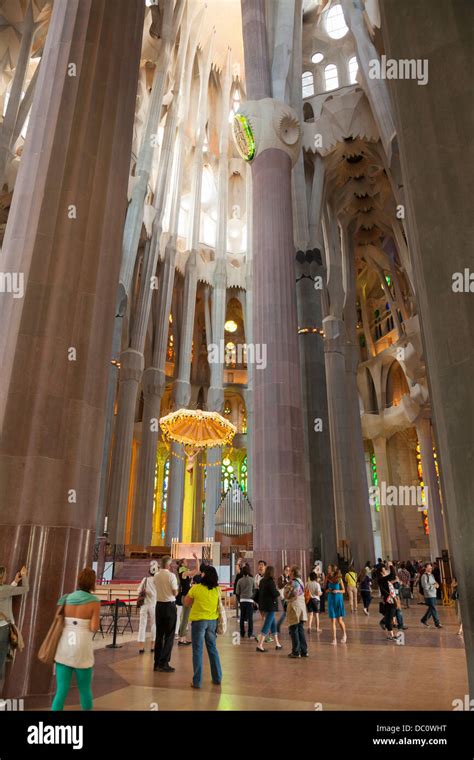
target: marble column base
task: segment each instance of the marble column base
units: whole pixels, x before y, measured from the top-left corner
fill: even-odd
[[[53,620],[58,600],[64,593],[75,591],[78,573],[86,566],[91,566],[95,531],[64,526],[52,527],[40,525],[21,525],[1,524],[0,529],[0,562],[7,566],[7,575],[9,583],[22,565],[27,564],[29,571],[30,590],[26,596],[14,599],[13,609],[15,619],[27,646],[15,655],[14,670],[10,677],[11,665],[7,666],[5,688],[3,696],[7,698],[25,698],[54,693],[54,681],[52,667],[37,660],[37,653]]]

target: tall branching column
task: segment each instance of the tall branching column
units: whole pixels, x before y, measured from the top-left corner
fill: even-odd
[[[20,167],[3,246],[3,268],[24,273],[24,298],[1,295],[0,373],[2,438],[0,461],[2,484],[6,484],[0,528],[0,555],[9,558],[10,570],[25,563],[30,567],[32,590],[16,613],[27,649],[15,659],[7,686],[8,697],[49,694],[53,672],[39,663],[35,656],[50,624],[60,594],[73,588],[79,569],[91,563],[99,485],[107,385],[121,253],[121,228],[126,209],[128,174],[145,6],[141,0],[116,0],[112,14],[107,0],[55,0],[32,110],[28,137]]]
[[[272,99],[270,72],[263,0],[241,0],[248,103],[241,109],[254,130],[255,154],[252,162],[253,234],[253,340],[266,359],[253,369],[254,416],[253,423],[253,505],[255,512],[254,552],[278,567],[285,561],[306,565],[309,542],[308,506],[304,498],[305,488],[303,461],[303,425],[301,405],[301,383],[298,344],[294,260],[292,197],[292,169],[298,158],[300,147],[300,126],[295,113],[288,105]]]

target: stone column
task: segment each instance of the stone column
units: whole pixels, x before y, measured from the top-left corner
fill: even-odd
[[[350,516],[350,531],[352,552],[355,563],[360,566],[368,560],[374,553],[373,534],[369,500],[366,470],[357,381],[357,370],[359,362],[359,351],[358,346],[351,342],[346,345],[346,392],[350,423],[351,473],[353,495]]]
[[[354,226],[345,224],[342,231],[342,251],[344,259],[345,282],[344,320],[346,335],[345,362],[346,378],[345,385],[350,425],[351,465],[350,478],[353,497],[350,512],[350,529],[351,547],[354,561],[360,566],[373,556],[374,550],[372,524],[370,510],[364,448],[361,421],[357,372],[360,359],[359,347],[357,343],[356,328],[356,282],[354,240]]]
[[[192,344],[196,298],[197,280],[197,272],[196,251],[191,251],[187,262],[184,287],[182,331],[180,336],[178,377],[174,384],[173,391],[173,404],[175,409],[185,408],[189,406],[191,395],[190,377]],[[170,466],[167,527],[166,526],[166,543],[170,545],[172,537],[181,540],[182,513],[184,492],[185,464],[182,447],[172,443],[171,451],[177,456],[172,456]]]
[[[253,474],[252,494],[255,513],[254,550],[262,557],[279,568],[285,550],[288,561],[306,566],[309,550],[309,516],[303,462],[304,457],[300,362],[298,346],[294,259],[292,196],[292,168],[296,163],[300,150],[301,128],[295,111],[285,104],[272,99],[269,58],[267,45],[264,0],[242,0],[242,15],[247,95],[253,102],[246,103],[242,110],[254,126],[255,156],[252,162],[253,294],[253,340],[260,349],[266,351],[266,367],[262,362],[253,373],[254,412],[253,417]]]
[[[24,298],[13,299],[11,294],[1,295],[0,371],[2,440],[0,454],[1,480],[9,497],[3,507],[0,535],[0,556],[7,557],[11,573],[25,562],[30,566],[31,593],[23,600],[18,617],[27,648],[13,663],[4,696],[46,695],[51,692],[52,671],[38,662],[35,656],[50,624],[60,594],[73,588],[78,570],[91,562],[99,487],[108,373],[121,252],[121,228],[126,209],[128,174],[144,15],[142,0],[117,0],[111,15],[106,0],[56,0],[54,7],[32,109],[30,124],[3,245],[3,268],[24,273]],[[69,76],[68,66],[76,64],[76,77]]]
[[[325,373],[324,340],[322,334],[309,332],[299,336],[302,370],[305,434],[306,468],[311,504],[312,540],[316,558],[322,559],[325,563],[337,560],[336,522],[334,507],[327,394]],[[314,249],[319,249],[319,256],[323,249],[321,226],[322,203],[324,184],[324,163],[317,153],[314,158],[314,171],[308,218],[309,226],[309,250],[306,256],[297,253],[297,298],[299,327],[322,330],[322,284],[325,279],[325,270]]]
[[[156,135],[160,121],[166,77],[170,63],[170,54],[175,41],[184,8],[184,0],[177,0],[173,15],[173,0],[165,0],[159,4],[162,15],[162,25],[160,31],[161,47],[157,62],[149,105],[141,142],[135,173],[137,180],[133,190],[132,198],[127,210],[123,239],[123,253],[120,280],[126,293],[129,295],[143,221],[144,203],[148,188],[149,179],[152,168],[154,151],[157,144]]]
[[[179,83],[179,91],[175,94],[166,120],[160,157],[160,164],[155,191],[156,223],[161,231],[167,191],[172,185],[172,198],[170,218],[170,235],[165,250],[159,278],[159,289],[154,319],[155,331],[152,366],[147,368],[148,376],[154,378],[152,383],[147,385],[150,391],[144,410],[142,426],[142,442],[137,487],[137,495],[132,524],[132,536],[135,543],[147,546],[152,539],[152,517],[157,444],[160,432],[157,423],[160,416],[161,401],[166,383],[165,367],[169,328],[169,321],[174,286],[178,220],[180,207],[184,144],[184,131],[188,107],[193,55],[187,55],[190,27],[187,22],[182,30],[176,66],[176,79]]]
[[[448,548],[445,532],[443,514],[433,453],[433,443],[430,419],[422,417],[416,423],[416,429],[420,450],[422,472],[425,489],[425,502],[428,513],[429,538],[431,558],[433,561],[441,556],[442,550]]]
[[[212,295],[211,334],[207,341],[219,346],[224,342],[225,334],[226,296],[226,286],[227,282],[226,271],[228,201],[228,154],[229,132],[228,119],[231,83],[231,59],[229,50],[222,89],[221,130],[219,150],[218,203],[218,226],[216,244],[216,262]],[[206,537],[213,537],[215,532],[215,514],[221,501],[221,467],[210,465],[207,469],[206,484],[206,506],[204,532]],[[219,361],[210,364],[210,387],[208,391],[207,406],[210,411],[222,412],[224,401],[223,379],[224,363]],[[222,447],[216,447],[208,452],[207,461],[215,465],[222,459]]]
[[[474,577],[472,571],[472,548],[474,541],[473,503],[474,493],[472,442],[474,355],[472,328],[474,321],[474,301],[472,292],[453,291],[453,275],[470,268],[472,282],[472,199],[474,192],[472,172],[466,170],[473,162],[471,91],[472,81],[470,66],[472,51],[472,3],[467,0],[448,0],[441,4],[431,3],[428,14],[423,0],[414,0],[409,4],[381,3],[382,31],[387,57],[429,60],[429,82],[421,87],[415,81],[393,81],[389,83],[395,113],[407,204],[407,228],[430,386],[430,393],[449,539],[453,552],[454,569],[460,585],[461,610],[471,695],[474,691]],[[446,105],[453,97],[453,82],[455,89],[456,108],[446,109]],[[419,187],[430,188],[429,196],[418,192]],[[445,78],[448,60],[450,76]],[[450,181],[440,182],[439,177],[447,177]]]
[[[351,456],[350,445],[351,432],[346,400],[345,377],[345,329],[342,320],[330,315],[323,319],[325,364],[332,470],[334,503],[338,549],[340,552],[342,543],[350,540],[349,516],[350,504],[350,461]]]
[[[386,505],[380,500],[380,530],[383,559],[400,559],[398,545],[395,516],[394,511],[398,507]],[[372,440],[373,445],[377,471],[378,487],[382,489],[382,483],[385,483],[388,488],[392,484],[392,480],[388,458],[387,445],[387,441],[383,436]]]

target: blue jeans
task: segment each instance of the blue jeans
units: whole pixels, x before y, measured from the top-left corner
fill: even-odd
[[[305,638],[304,629],[304,622],[300,621],[299,623],[289,626],[289,631],[292,643],[292,655],[307,655],[307,643]]]
[[[262,635],[266,635],[270,633],[277,634],[277,628],[275,618],[276,613],[274,611],[265,613],[265,618],[263,626],[261,632]]]
[[[5,665],[10,646],[9,642],[10,630],[10,625],[2,625],[0,628],[0,698],[2,695],[4,685],[5,673]]]
[[[421,620],[422,622],[426,622],[431,615],[437,627],[440,623],[436,608],[436,597],[430,598],[429,597],[424,599],[428,609],[424,615]]]
[[[222,678],[222,673],[220,661],[216,643],[216,638],[217,620],[200,620],[191,622],[191,635],[192,645],[193,667],[194,673],[193,678],[193,682],[196,687],[201,687],[202,681],[203,659],[203,648],[205,643],[209,659],[211,672],[212,681],[217,684],[221,682]]]

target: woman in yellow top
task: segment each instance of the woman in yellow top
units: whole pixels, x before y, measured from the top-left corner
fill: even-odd
[[[354,568],[354,564],[352,562],[348,571],[345,576],[346,585],[352,613],[357,612],[358,597],[357,590],[357,574]]]
[[[222,673],[219,655],[216,644],[216,634],[220,593],[216,568],[207,565],[203,570],[200,583],[192,586],[184,599],[184,605],[191,608],[190,617],[194,676],[191,684],[192,688],[201,688],[202,681],[203,647],[205,641],[210,664],[212,682],[217,685],[221,683]]]

